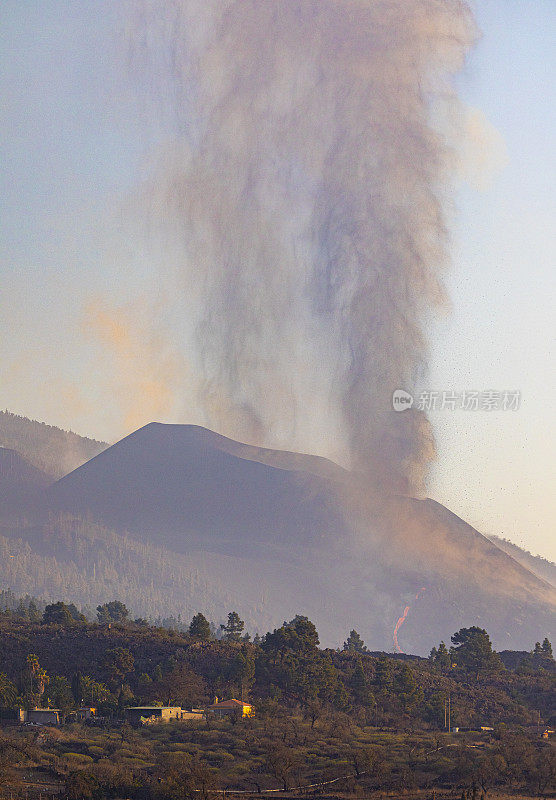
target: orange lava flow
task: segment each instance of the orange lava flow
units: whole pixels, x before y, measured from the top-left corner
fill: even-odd
[[[404,652],[401,648],[398,641],[397,635],[401,627],[405,621],[408,613],[411,607],[409,604],[405,608],[402,616],[398,618],[393,633],[393,640],[395,648],[398,653],[402,653]],[[426,587],[422,587],[415,596],[415,600],[418,600],[422,593],[426,591]]]

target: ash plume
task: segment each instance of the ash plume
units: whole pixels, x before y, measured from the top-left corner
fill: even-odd
[[[350,465],[397,491],[419,492],[435,450],[429,423],[420,411],[393,412],[390,398],[397,387],[412,390],[425,375],[428,345],[424,326],[431,311],[445,299],[441,276],[448,262],[446,214],[454,156],[430,119],[436,105],[456,102],[450,78],[459,70],[476,33],[467,3],[456,0],[143,0],[126,6],[133,76],[149,103],[146,118],[156,118],[161,146],[143,196],[148,229],[157,232],[161,267],[181,286],[183,311],[191,323],[202,404],[209,424],[224,433],[256,443],[298,447],[333,456],[324,440],[342,437]]]

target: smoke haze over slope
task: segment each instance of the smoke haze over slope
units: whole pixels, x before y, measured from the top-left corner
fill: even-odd
[[[208,425],[240,439],[337,456],[397,491],[420,491],[435,449],[428,421],[418,411],[396,415],[390,407],[393,389],[414,387],[424,374],[428,348],[424,328],[427,314],[443,300],[442,274],[447,262],[445,205],[448,199],[452,156],[430,121],[432,108],[455,101],[450,83],[475,35],[467,4],[454,0],[340,0],[217,0],[148,0],[126,6],[131,61],[142,101],[150,100],[145,117],[159,120],[166,139],[138,201],[151,251],[160,264],[161,279],[177,282],[184,326],[194,344],[196,373],[191,377]]]
[[[427,589],[413,605],[399,637],[401,645],[420,653],[461,625],[480,623],[503,646],[522,646],[533,630],[551,633],[556,601],[556,591],[512,559],[448,509],[434,501],[398,497],[366,502],[357,488],[360,478],[325,460],[302,454],[272,451],[244,445],[197,426],[150,424],[125,438],[45,490],[43,510],[84,520],[95,520],[132,540],[187,558],[199,553],[245,565],[242,578],[235,570],[219,584],[219,591],[230,593],[242,609],[249,604],[242,584],[252,584],[252,576],[265,576],[267,591],[274,597],[267,610],[279,620],[295,606],[298,613],[310,614],[327,642],[336,644],[345,631],[355,626],[374,647],[389,647],[396,620],[422,586]],[[357,499],[356,503],[341,502],[346,492]],[[264,584],[254,579],[258,591]]]

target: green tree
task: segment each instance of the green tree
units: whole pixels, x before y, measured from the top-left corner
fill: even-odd
[[[125,677],[134,670],[134,659],[132,654],[127,648],[117,647],[106,651],[105,658],[105,666],[112,684],[122,684]]]
[[[33,623],[39,623],[41,620],[41,615],[35,601],[31,599],[28,609],[29,621]]]
[[[393,673],[391,660],[385,656],[381,656],[378,660],[375,671],[375,684],[381,693],[387,693],[391,689],[393,682]]]
[[[46,672],[40,665],[38,658],[36,654],[28,654],[26,661],[26,666],[23,674],[24,694],[24,703],[27,708],[32,708],[39,705],[43,694],[49,681],[49,678]]]
[[[73,624],[74,620],[70,610],[66,604],[60,601],[46,606],[42,620],[43,624],[57,624],[67,626]]]
[[[189,633],[191,637],[198,641],[207,641],[211,639],[211,629],[210,624],[204,615],[199,611],[192,619],[189,628]]]
[[[255,659],[252,647],[243,644],[235,660],[235,667],[241,698],[244,701],[248,699],[249,692],[254,682],[255,670]]]
[[[279,688],[281,692],[303,704],[311,703],[317,699],[332,703],[337,701],[343,705],[347,704],[347,694],[340,684],[339,674],[329,655],[318,650],[319,638],[314,624],[306,617],[298,615],[288,623],[286,621],[281,627],[266,635],[261,645],[262,655],[257,658],[257,675],[262,681]]]
[[[72,693],[75,703],[78,707],[84,702],[84,696],[85,690],[82,673],[78,672],[73,675],[71,685],[71,689]]]
[[[475,626],[468,628],[462,628],[451,637],[452,646],[450,653],[456,665],[468,672],[478,675],[482,672],[488,673],[503,669],[502,663],[497,653],[493,651],[489,636],[485,630]]]
[[[356,703],[363,706],[372,705],[374,702],[374,698],[369,688],[361,660],[358,657],[349,684],[351,689]]]
[[[223,632],[223,638],[228,641],[240,642],[245,623],[241,620],[237,612],[233,611],[228,614],[227,625],[221,624],[220,628]]]
[[[106,685],[97,681],[89,676],[85,675],[82,678],[83,691],[82,698],[82,702],[95,706],[99,704],[104,703],[110,698],[110,692]]]
[[[450,669],[452,662],[450,654],[444,642],[442,640],[437,648],[433,646],[428,659],[443,671]]]
[[[539,670],[543,671],[547,670],[552,671],[554,667],[554,661],[551,644],[548,638],[544,638],[542,645],[538,641],[528,660],[530,668],[534,670]]]
[[[129,614],[127,607],[122,602],[116,600],[97,606],[97,619],[100,624],[120,623],[124,623],[127,621]]]
[[[74,706],[74,700],[69,682],[64,676],[52,676],[45,691],[45,697],[50,707],[60,708],[64,713]]]
[[[73,620],[77,622],[86,622],[86,618],[77,608],[74,603],[70,603],[67,607]]]
[[[359,634],[356,630],[351,630],[346,642],[344,642],[343,649],[347,651],[359,653],[364,653],[368,652],[367,648]]]
[[[158,702],[163,702],[168,705],[180,705],[186,708],[204,701],[206,690],[203,679],[192,670],[190,666],[184,663],[178,663],[163,675],[162,670],[157,673],[157,678],[153,681],[146,675],[142,677],[139,687],[136,691],[141,697],[143,701]]]
[[[11,708],[15,705],[17,697],[17,690],[15,685],[10,681],[5,673],[0,673],[0,706],[6,708]]]
[[[417,683],[414,673],[409,664],[403,664],[401,668],[397,673],[394,680],[393,688],[401,704],[405,711],[409,711],[419,704],[423,701],[424,694],[421,688]]]
[[[305,616],[296,615],[290,622],[284,622],[281,628],[275,630],[271,633],[267,633],[261,646],[264,651],[275,656],[284,656],[289,650],[298,653],[315,653],[319,644],[319,638],[315,625]]]

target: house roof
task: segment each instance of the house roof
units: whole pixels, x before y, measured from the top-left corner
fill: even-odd
[[[207,707],[210,709],[214,709],[239,708],[250,707],[250,704],[236,699],[231,699],[215,703]]]
[[[29,712],[33,712],[33,713],[37,712],[42,713],[60,713],[60,709],[52,708],[32,708],[34,709],[29,709]]]

